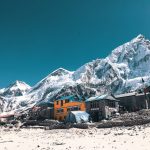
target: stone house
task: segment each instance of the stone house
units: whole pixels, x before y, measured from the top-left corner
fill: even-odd
[[[133,111],[138,111],[142,109],[145,109],[146,107],[146,101],[149,109],[150,107],[150,93],[145,93],[147,94],[141,93],[131,92],[133,93],[128,93],[117,95],[115,95],[115,98],[119,100],[120,100],[119,104],[123,109],[124,111],[135,112]]]
[[[97,122],[103,119],[108,119],[112,116],[117,112],[119,111],[119,100],[115,99],[113,96],[109,95],[102,95],[100,96],[92,97],[88,99],[84,102],[86,102],[86,112],[89,113],[92,120],[92,121]]]
[[[50,119],[54,119],[54,103],[52,102],[45,102],[47,103],[42,103],[35,105],[37,106],[32,107],[28,114],[29,115],[29,119],[36,120],[41,120]]]

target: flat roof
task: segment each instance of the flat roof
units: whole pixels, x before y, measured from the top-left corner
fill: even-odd
[[[134,92],[130,93],[126,93],[117,95],[114,96],[117,98],[122,97],[133,96],[137,94]]]
[[[95,97],[91,97],[84,102],[95,101],[97,101],[107,99],[115,101],[119,101],[112,96],[107,94],[104,95],[96,96]]]
[[[127,93],[116,95],[114,96],[117,98],[125,97],[134,96],[140,96],[145,94],[143,93],[139,93],[133,92],[131,93]],[[148,96],[150,93],[146,93]]]

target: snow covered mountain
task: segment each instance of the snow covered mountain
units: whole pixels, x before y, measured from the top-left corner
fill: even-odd
[[[20,97],[26,94],[29,90],[31,87],[24,82],[22,81],[18,81],[18,80],[8,86],[7,88],[4,88],[0,90],[0,112],[2,112],[6,110],[7,110],[7,108],[10,102],[14,100],[16,97]]]
[[[116,94],[134,91],[143,86],[142,79],[143,77],[145,84],[149,85],[150,83],[150,40],[145,39],[143,35],[139,35],[133,39],[129,42],[122,45],[114,49],[110,55],[104,59],[98,59],[88,63],[80,67],[80,68],[73,72],[60,68],[56,70],[50,74],[45,78],[32,87],[29,86],[23,82],[17,81],[13,84],[6,88],[0,90],[0,111],[23,110],[33,106],[34,105],[41,102],[45,102],[52,101],[60,97],[65,95],[69,95],[73,93],[82,96],[87,97],[99,94],[103,94],[109,92]]]
[[[0,95],[8,97],[17,96],[21,96],[25,94],[31,87],[24,82],[22,81],[17,81],[19,80],[16,81],[8,86],[7,88],[2,88],[4,89],[0,90]]]

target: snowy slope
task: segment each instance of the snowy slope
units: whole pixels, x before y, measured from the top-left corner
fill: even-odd
[[[2,111],[19,110],[27,109],[40,102],[45,102],[52,101],[62,96],[71,94],[73,93],[81,96],[88,97],[96,95],[110,92],[115,93],[123,93],[133,91],[143,86],[142,77],[145,81],[145,84],[149,85],[150,83],[150,41],[145,39],[143,35],[139,35],[133,39],[129,42],[122,45],[113,50],[109,56],[104,59],[98,59],[88,63],[82,66],[74,72],[66,70],[62,68],[57,69],[42,80],[32,87],[29,86],[23,82],[18,81],[15,83],[4,89],[0,90],[0,106]]]
[[[143,78],[144,79],[146,84],[149,85],[150,80],[150,41],[145,39],[143,35],[138,35],[138,36],[129,42],[125,44],[114,49],[110,55],[104,59],[99,59],[92,62],[86,64],[77,70],[74,74],[77,81],[83,82],[87,82],[90,84],[98,85],[102,85],[104,82],[104,88],[107,88],[103,91],[111,91],[114,93],[121,93],[133,91],[141,87],[142,85],[141,79]],[[99,89],[102,93],[102,87],[99,87]]]

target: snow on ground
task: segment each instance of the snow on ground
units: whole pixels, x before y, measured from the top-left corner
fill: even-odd
[[[125,127],[120,128],[102,129],[93,128],[89,129],[74,129],[76,128],[68,129],[51,130],[35,129],[20,129],[22,130],[14,129],[7,129],[1,128],[0,131],[0,150],[80,150],[78,149],[85,150],[134,150],[132,149],[141,150],[149,150],[150,144],[150,125],[148,125],[148,127],[143,126],[139,126],[124,128]]]

